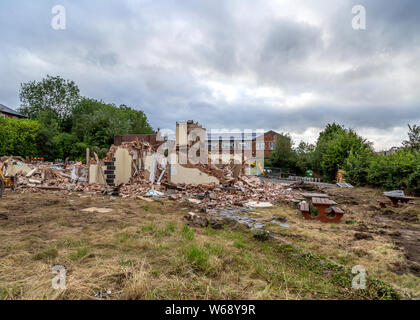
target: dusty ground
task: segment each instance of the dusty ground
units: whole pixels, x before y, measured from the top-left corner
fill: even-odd
[[[271,214],[287,218],[291,228],[287,229],[270,224],[267,229],[276,232],[279,238],[309,251],[324,255],[345,266],[363,265],[369,274],[389,282],[405,296],[410,297],[420,297],[420,200],[412,201],[409,205],[393,208],[388,200],[382,195],[382,191],[366,188],[343,189],[339,188],[322,189],[332,197],[346,213],[339,224],[325,224],[314,221],[308,221],[303,219],[295,208],[286,209],[286,206],[273,208]],[[380,208],[376,200],[383,200],[386,204],[387,208]]]
[[[18,194],[8,190],[0,200],[0,299],[100,299],[94,294],[109,289],[111,293],[102,298],[109,299],[368,299],[395,298],[396,293],[403,297],[420,297],[419,258],[419,202],[404,208],[376,209],[376,199],[381,198],[379,191],[368,189],[327,189],[347,214],[339,224],[323,224],[305,220],[289,204],[280,204],[272,208],[254,211],[255,216],[270,218],[274,216],[286,218],[289,229],[267,223],[266,228],[274,233],[274,239],[263,242],[255,240],[252,232],[237,226],[226,226],[219,230],[209,228],[193,228],[186,226],[183,216],[192,209],[188,204],[162,200],[153,201],[118,199],[74,193],[69,195],[49,192],[29,194]],[[355,264],[364,266],[369,276],[367,290],[355,290],[351,288],[352,275],[349,271]],[[66,290],[55,290],[51,288],[52,267],[58,264],[65,266],[67,273]],[[112,209],[105,213],[81,211],[91,207]],[[355,234],[362,234],[362,240],[355,239]],[[391,284],[395,290],[380,280]]]

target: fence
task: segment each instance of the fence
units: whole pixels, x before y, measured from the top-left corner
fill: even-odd
[[[274,178],[287,180],[296,181],[317,182],[321,182],[321,178],[308,177],[296,176],[295,173],[286,171],[276,167],[264,167],[265,172],[269,175]]]

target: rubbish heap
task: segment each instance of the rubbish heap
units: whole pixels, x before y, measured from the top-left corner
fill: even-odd
[[[129,182],[112,186],[106,184],[88,183],[89,175],[88,165],[80,162],[66,165],[45,162],[41,163],[27,163],[9,158],[5,162],[0,162],[0,166],[5,165],[6,175],[16,175],[18,183],[16,191],[20,193],[37,192],[44,190],[59,192],[66,194],[73,192],[84,192],[90,194],[107,194],[124,198],[166,197],[171,200],[180,202],[187,201],[199,208],[244,207],[249,202],[260,203],[274,203],[284,200],[291,200],[296,197],[296,192],[283,186],[262,180],[257,177],[240,174],[234,179],[234,166],[225,165],[220,168],[210,165],[202,165],[194,166],[200,171],[217,178],[221,183],[195,184],[175,183],[169,182],[167,173],[163,175],[159,182],[150,183],[150,175],[145,168],[133,167],[133,174]],[[134,149],[146,153],[154,152],[152,147],[143,144],[133,143],[126,143],[121,147],[127,149],[132,156]],[[111,147],[110,151],[104,160],[112,160],[112,156],[116,151],[116,147]],[[158,165],[157,169],[160,173],[167,169]],[[97,165],[97,160],[91,159],[90,165]],[[148,194],[151,190],[156,191]]]

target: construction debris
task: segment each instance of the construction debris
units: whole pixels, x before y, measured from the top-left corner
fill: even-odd
[[[104,176],[94,183],[86,182],[97,179],[101,174],[97,164],[102,165],[101,160],[97,158],[90,161],[90,173],[87,165],[79,162],[64,167],[56,164],[46,162],[39,164],[25,164],[25,170],[18,169],[21,165],[15,160],[10,160],[17,175],[17,192],[23,193],[40,191],[44,190],[68,193],[75,192],[84,192],[88,194],[105,194],[127,198],[133,198],[146,199],[150,197],[165,197],[175,201],[188,201],[199,208],[204,209],[232,207],[269,207],[279,201],[291,201],[296,198],[297,191],[288,189],[284,186],[265,181],[257,177],[238,174],[237,179],[231,180],[235,170],[234,166],[227,165],[217,168],[211,165],[198,165],[196,169],[216,178],[217,182],[196,184],[174,183],[168,181],[168,173],[159,160],[156,165],[155,184],[150,183],[151,172],[147,170],[145,163],[153,152],[148,145],[132,143],[124,143],[120,148],[128,148],[130,156],[134,149],[147,154],[135,157],[132,169],[132,175],[127,183],[115,184],[119,170],[117,161],[107,161],[102,160],[104,169]],[[110,180],[109,167],[114,167],[115,177],[112,183],[100,183],[104,180]],[[95,178],[91,176],[95,170],[99,171]],[[109,154],[105,160],[112,159],[113,154]],[[105,163],[113,162],[114,166],[106,164]]]
[[[136,139],[130,142],[124,142],[117,146],[112,145],[103,160],[94,152],[92,158],[89,149],[86,150],[87,163],[73,163],[57,164],[44,162],[32,163],[22,163],[19,158],[11,157],[4,159],[10,171],[17,175],[17,192],[53,191],[65,193],[79,192],[108,195],[115,197],[139,199],[151,202],[153,198],[167,198],[173,201],[186,202],[204,212],[214,209],[229,208],[268,208],[279,202],[289,202],[295,205],[305,198],[300,195],[305,191],[318,192],[309,198],[321,198],[322,188],[306,179],[287,185],[278,184],[250,175],[250,165],[246,163],[255,159],[244,159],[239,163],[233,158],[226,162],[212,160],[216,154],[208,156],[209,163],[179,163],[179,158],[184,156],[184,152],[194,148],[194,142],[186,141],[186,150],[183,145],[181,131],[199,130],[200,135],[206,136],[206,132],[197,122],[177,123],[176,154],[166,154],[160,150],[164,142],[158,141],[154,144]],[[249,226],[260,227],[261,222],[251,222],[242,217],[235,220],[244,219]],[[336,216],[343,215],[334,205],[331,209]],[[169,160],[173,155],[176,159],[175,163]]]
[[[102,213],[108,213],[113,211],[112,209],[108,208],[100,208],[92,207],[90,208],[82,209],[82,211],[91,213],[95,212]]]
[[[341,188],[354,188],[350,183],[340,182],[339,181],[336,185]]]
[[[164,195],[164,193],[151,189],[152,190],[150,190],[143,196],[148,197],[163,197]]]

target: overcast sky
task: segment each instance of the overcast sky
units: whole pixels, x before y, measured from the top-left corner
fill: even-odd
[[[193,119],[210,128],[274,129],[280,132],[290,132],[296,141],[315,142],[320,130],[329,122],[336,122],[355,129],[371,141],[378,150],[397,145],[406,138],[407,124],[420,123],[420,1],[412,0],[280,0],[276,1],[236,0],[106,0],[96,1],[56,0],[2,0],[0,14],[0,103],[18,109],[20,83],[44,78],[47,74],[61,76],[75,81],[85,96],[144,110],[154,128],[174,128],[175,121]],[[53,5],[63,5],[66,10],[66,30],[54,30],[51,25]],[[352,7],[359,4],[366,8],[366,30],[353,30],[352,25]]]

